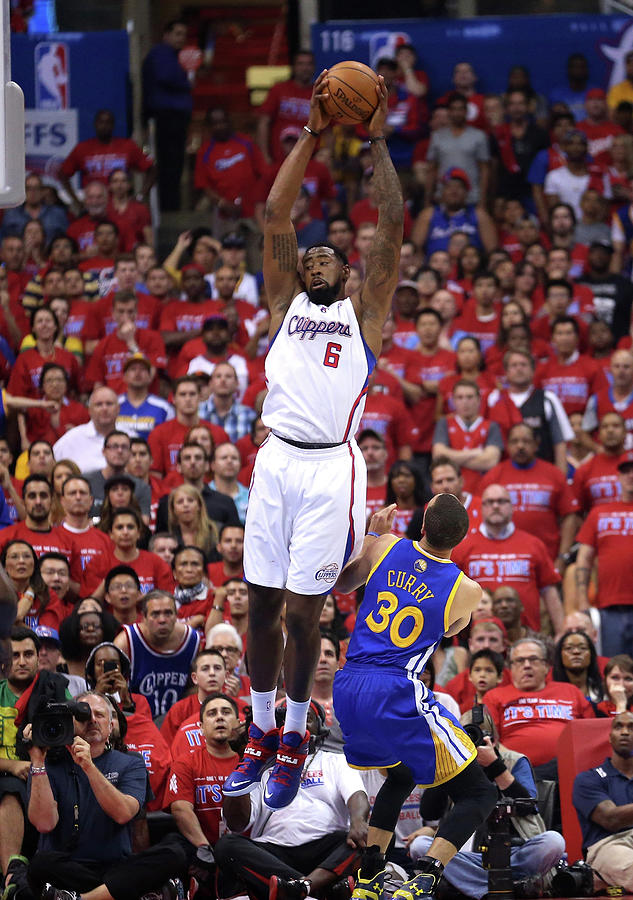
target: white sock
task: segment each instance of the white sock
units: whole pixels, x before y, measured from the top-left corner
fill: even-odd
[[[275,712],[276,688],[271,691],[257,692],[251,688],[250,692],[251,696],[253,723],[265,733],[274,729],[276,725],[275,718]]]
[[[286,698],[286,714],[283,734],[285,735],[291,732],[296,732],[303,736],[306,730],[307,716],[310,704],[310,700],[302,701],[293,701],[288,695]]]

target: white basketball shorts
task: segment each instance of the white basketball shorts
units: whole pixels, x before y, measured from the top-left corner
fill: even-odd
[[[258,451],[252,477],[245,529],[244,568],[247,582],[265,587],[286,588],[299,594],[316,595],[328,593],[334,585],[345,563],[360,550],[365,530],[366,486],[366,469],[364,459],[355,441],[324,450],[304,450],[288,444],[271,433]]]

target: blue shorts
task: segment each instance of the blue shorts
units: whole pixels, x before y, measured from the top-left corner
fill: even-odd
[[[335,676],[333,692],[334,710],[342,729],[345,742],[344,752],[349,765],[361,769],[388,768],[404,762],[411,770],[418,786],[426,787],[441,784],[451,779],[476,758],[477,750],[457,721],[435,698],[417,678],[409,678],[405,672],[396,668],[361,666],[348,663]]]

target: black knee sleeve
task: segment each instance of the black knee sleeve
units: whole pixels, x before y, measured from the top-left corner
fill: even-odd
[[[453,807],[443,820],[439,828],[436,836],[445,839],[459,849],[480,825],[487,819],[495,804],[498,796],[497,788],[487,777],[477,762],[473,762],[447,783],[447,791],[453,802]]]
[[[401,762],[400,764],[387,770],[387,778],[377,794],[369,821],[369,825],[385,831],[394,832],[403,803],[415,786],[415,780],[409,768]]]

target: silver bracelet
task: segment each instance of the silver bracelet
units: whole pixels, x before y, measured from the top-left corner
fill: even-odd
[[[29,773],[33,776],[46,774],[46,766],[37,767],[31,764],[29,771]]]

